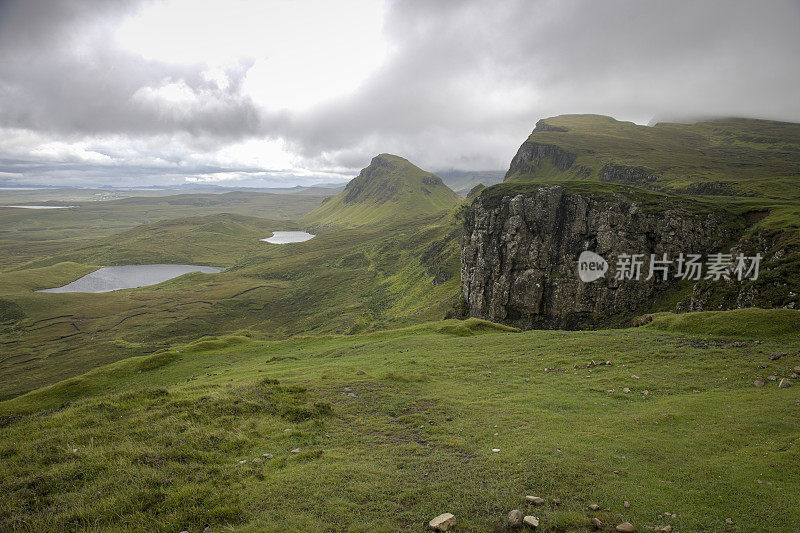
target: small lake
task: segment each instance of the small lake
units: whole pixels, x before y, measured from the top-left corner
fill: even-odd
[[[61,287],[40,290],[36,292],[56,293],[77,292],[95,293],[108,292],[121,289],[141,287],[152,285],[192,272],[213,273],[220,273],[223,269],[206,266],[163,264],[153,264],[151,265],[134,265],[103,267]]]
[[[78,206],[55,206],[33,205],[2,205],[0,208],[8,208],[31,209],[67,209],[76,207]]]
[[[271,237],[259,240],[274,244],[284,244],[302,242],[309,240],[316,235],[301,231],[275,231]]]

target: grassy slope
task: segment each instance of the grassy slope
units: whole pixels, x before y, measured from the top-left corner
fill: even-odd
[[[541,123],[564,131],[534,131],[526,142],[553,144],[577,156],[571,170],[562,173],[547,163],[532,173],[516,173],[506,177],[506,182],[548,182],[570,180],[598,182],[600,169],[608,163],[645,168],[662,176],[654,185],[669,193],[676,193],[692,185],[713,182],[730,183],[732,196],[706,196],[707,200],[724,205],[737,212],[769,209],[771,214],[758,225],[768,229],[800,229],[800,124],[748,119],[733,119],[690,124],[659,124],[653,127],[642,126],[599,115],[565,115],[545,119]],[[582,176],[575,170],[582,167],[590,171]]]
[[[209,334],[231,333],[245,328],[272,339],[302,332],[349,332],[411,324],[443,317],[458,295],[458,246],[451,233],[453,225],[448,217],[407,219],[395,224],[323,232],[308,242],[288,245],[272,245],[258,241],[276,230],[297,228],[293,223],[232,215],[212,215],[171,220],[144,225],[52,257],[37,260],[26,269],[0,273],[0,371],[5,378],[0,382],[0,398],[9,397],[121,358],[143,354]],[[190,274],[155,286],[98,294],[41,294],[33,290],[63,285],[103,265],[153,262],[203,264],[229,268],[226,272],[214,275]]]
[[[359,176],[353,179],[342,193],[327,200],[319,207],[303,218],[306,222],[317,225],[359,226],[443,213],[455,207],[460,200],[458,196],[431,173],[422,170],[403,158],[388,154],[381,154],[373,159],[370,165],[363,170]]]
[[[52,210],[36,210],[0,208],[0,271],[22,268],[27,263],[39,258],[69,252],[78,247],[92,245],[99,239],[144,224],[167,219],[223,213],[228,213],[282,220],[298,218],[320,205],[325,195],[298,195],[234,192],[221,194],[190,194],[128,198],[110,201],[97,201],[77,202],[66,200],[60,204],[79,205],[76,209]],[[15,204],[12,193],[0,191],[0,205]]]
[[[800,196],[800,169],[800,124],[786,123],[760,120],[736,119],[697,123],[692,125],[676,124],[659,124],[653,127],[642,126],[599,115],[565,115],[544,119],[545,124],[567,131],[534,131],[527,141],[556,145],[578,156],[574,164],[586,166],[593,171],[587,179],[598,179],[597,173],[604,164],[611,163],[633,166],[642,166],[663,175],[658,184],[673,189],[679,189],[697,182],[717,180],[735,183],[741,192],[764,198],[797,200]],[[516,175],[506,179],[524,180],[529,177]]]
[[[800,517],[796,502],[800,496],[798,429],[800,410],[794,388],[752,387],[752,382],[773,372],[784,377],[800,361],[797,335],[762,335],[755,329],[717,340],[647,327],[631,330],[584,332],[537,331],[513,334],[473,322],[449,322],[356,336],[306,337],[267,343],[240,337],[208,339],[150,357],[129,359],[1,404],[4,428],[0,429],[0,485],[6,496],[0,504],[0,525],[25,530],[55,529],[200,531],[209,523],[214,531],[423,531],[426,521],[443,511],[453,512],[459,519],[458,531],[502,530],[507,511],[524,507],[525,494],[562,499],[559,508],[548,504],[529,511],[543,519],[542,531],[586,531],[589,516],[598,515],[607,525],[629,520],[638,526],[671,524],[679,531],[795,531]],[[758,322],[797,321],[798,312],[754,311]],[[594,501],[606,509],[598,513],[584,511]],[[743,312],[729,312],[725,321],[735,324]],[[767,357],[778,350],[792,353],[776,361]],[[273,453],[275,459],[252,462],[264,453]],[[592,359],[613,364],[586,368]]]

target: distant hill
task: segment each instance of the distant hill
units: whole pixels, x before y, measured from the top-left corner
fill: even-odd
[[[480,184],[487,187],[502,182],[504,178],[505,172],[501,170],[491,171],[472,171],[448,170],[446,171],[437,171],[437,174],[447,186],[460,195],[465,197],[475,187]]]
[[[555,179],[608,182],[636,186],[663,192],[707,196],[749,197],[789,200],[800,199],[800,124],[763,120],[736,118],[716,120],[691,124],[659,123],[651,127],[638,125],[599,115],[564,115],[541,120],[513,158],[505,181],[518,182],[543,181]]]
[[[459,196],[444,184],[438,176],[419,168],[403,158],[388,154],[380,154],[372,159],[370,165],[363,169],[358,176],[349,182],[343,192],[327,200],[319,207],[306,216],[305,220],[313,223],[354,226],[442,213],[455,206],[460,200]]]

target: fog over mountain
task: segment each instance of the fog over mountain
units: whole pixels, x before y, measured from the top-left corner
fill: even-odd
[[[565,113],[598,113],[647,125],[654,117],[743,116],[800,122],[800,100],[796,95],[800,79],[800,3],[793,1],[747,2],[562,1],[452,2],[226,2],[77,0],[69,2],[11,0],[0,4],[0,184],[129,185],[201,183],[278,187],[350,180],[377,153],[388,152],[404,156],[427,170],[497,171],[506,169],[516,147],[539,118]]]

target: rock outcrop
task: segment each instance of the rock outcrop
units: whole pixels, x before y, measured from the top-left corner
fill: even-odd
[[[640,312],[651,304],[652,300],[676,283],[671,274],[666,281],[660,273],[647,280],[650,254],[674,258],[680,253],[709,253],[717,251],[742,229],[725,212],[705,210],[694,203],[632,191],[628,196],[619,192],[573,193],[560,186],[532,186],[523,192],[508,192],[513,189],[488,189],[476,198],[465,213],[461,258],[462,288],[466,314],[524,328],[579,328],[605,323],[610,319]],[[577,258],[584,251],[594,252],[608,260],[608,273],[593,282],[582,282],[577,273]],[[616,255],[645,253],[640,279],[617,279]]]

